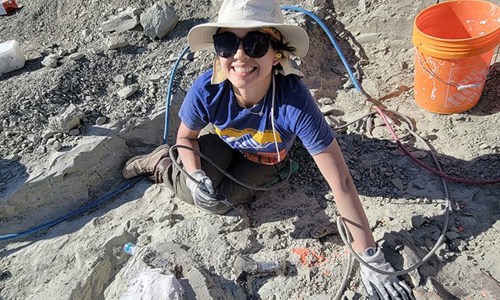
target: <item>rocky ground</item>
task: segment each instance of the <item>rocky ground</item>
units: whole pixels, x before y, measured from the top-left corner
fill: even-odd
[[[119,299],[139,271],[155,270],[178,277],[189,299],[331,299],[340,287],[348,264],[347,254],[335,223],[336,209],[327,185],[305,150],[298,144],[292,155],[301,167],[288,183],[274,191],[260,193],[253,204],[239,208],[227,216],[212,216],[175,199],[167,188],[146,181],[124,182],[119,173],[124,160],[132,155],[145,152],[163,141],[166,91],[171,70],[185,47],[188,29],[216,16],[221,0],[170,1],[157,6],[154,1],[111,1],[38,0],[20,3],[24,7],[0,19],[0,41],[16,39],[27,60],[23,68],[0,76],[0,299]],[[414,286],[416,299],[500,299],[500,243],[500,193],[499,184],[482,185],[448,182],[445,190],[440,178],[421,168],[398,148],[377,113],[366,116],[370,106],[353,86],[340,59],[321,27],[306,15],[288,11],[286,20],[304,27],[312,38],[309,56],[296,61],[321,109],[338,133],[338,139],[375,233],[390,262],[399,270],[426,256],[444,230],[445,240],[428,262],[404,278]],[[414,15],[436,1],[284,1],[316,13],[333,33],[361,85],[379,106],[400,114],[388,114],[402,142],[414,156],[434,167],[433,152],[445,173],[462,178],[489,180],[500,178],[500,136],[497,129],[500,106],[500,59],[495,56],[479,103],[466,113],[439,115],[428,112],[415,104],[413,92],[414,51],[411,42]],[[174,81],[168,140],[172,143],[177,122],[176,111],[193,79],[210,67],[211,55],[189,52],[179,64]],[[360,300],[364,292],[356,263],[343,297]],[[281,262],[279,271],[259,273],[242,269],[240,261]],[[165,26],[159,39],[147,16],[166,13]],[[7,237],[63,216],[67,218],[55,226],[34,231],[27,235]],[[142,249],[132,257],[122,252],[125,242],[134,242]],[[407,123],[399,115],[407,116],[417,133],[429,143],[410,134]],[[443,228],[448,197],[451,208],[447,227]],[[113,191],[128,184],[131,188],[109,195]],[[89,209],[70,215],[85,204]]]

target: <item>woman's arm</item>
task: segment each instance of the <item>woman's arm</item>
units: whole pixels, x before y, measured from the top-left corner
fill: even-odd
[[[178,130],[176,142],[179,145],[187,146],[196,150],[200,152],[199,145],[197,140],[200,131],[198,129],[197,131],[189,129],[182,121]],[[199,156],[192,151],[187,149],[178,148],[178,151],[183,164],[185,170],[190,174],[194,171],[201,168],[201,161]]]
[[[360,200],[347,166],[336,139],[334,139],[330,145],[322,152],[313,157],[319,169],[332,190],[337,207],[349,230],[354,240],[352,244],[355,251],[359,253],[364,251],[369,247],[375,247],[375,242],[363,207]]]

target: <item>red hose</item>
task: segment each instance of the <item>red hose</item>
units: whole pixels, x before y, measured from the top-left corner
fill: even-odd
[[[378,106],[374,105],[374,107],[382,118],[384,122],[389,130],[391,135],[403,152],[408,156],[421,167],[434,174],[447,180],[465,184],[476,185],[480,185],[495,184],[500,183],[500,179],[487,180],[467,179],[455,177],[447,174],[432,167],[420,160],[410,153],[406,147],[402,143],[392,127],[388,121],[383,111]]]

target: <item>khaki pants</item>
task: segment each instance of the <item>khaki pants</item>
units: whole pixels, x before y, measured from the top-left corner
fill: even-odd
[[[217,135],[203,130],[200,134],[198,141],[200,148],[200,152],[216,163],[219,167],[239,180],[249,185],[253,186],[262,187],[278,176],[278,172],[288,164],[286,160],[276,165],[269,166],[260,164],[247,160],[240,152],[235,150],[230,147]],[[256,193],[255,189],[249,189],[231,180],[202,158],[202,168],[213,183],[217,193],[223,194],[227,196],[229,201],[234,205],[252,201]],[[164,183],[173,190],[177,197],[188,203],[193,204],[193,199],[190,191],[186,184],[186,180],[187,176],[172,164],[164,175]],[[209,210],[214,213],[223,214],[229,212],[232,208],[222,203]],[[177,153],[175,159],[180,162]]]

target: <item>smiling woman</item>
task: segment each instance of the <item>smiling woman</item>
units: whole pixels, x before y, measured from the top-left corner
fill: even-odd
[[[270,47],[270,42],[271,36],[266,33],[249,29],[228,29],[222,33],[214,35],[214,46],[218,56],[222,72],[227,79],[232,83],[234,91],[238,101],[245,108],[251,107],[256,104],[262,101],[271,83],[272,71],[275,66],[279,63],[279,56],[275,50]]]
[[[312,156],[333,192],[338,210],[346,222],[354,240],[353,247],[369,264],[385,271],[394,271],[375,242],[363,208],[333,131],[329,126],[301,78],[303,74],[291,67],[290,59],[291,55],[303,56],[307,54],[309,40],[306,31],[299,26],[284,24],[278,1],[262,0],[225,0],[220,9],[217,22],[198,25],[189,30],[188,40],[192,50],[209,50],[215,52],[213,68],[200,76],[193,84],[186,96],[179,112],[181,123],[178,131],[176,148],[169,151],[169,145],[162,145],[150,154],[133,158],[126,163],[123,174],[127,179],[144,173],[152,175],[156,182],[163,182],[175,192],[176,196],[186,202],[213,213],[226,214],[237,205],[253,201],[257,189],[275,180],[291,163],[288,155],[297,137]],[[361,274],[369,296],[374,298],[378,292],[383,299],[396,298],[408,299],[411,291],[404,281],[400,282],[395,276],[382,275],[364,267]],[[216,164],[218,168],[197,156],[197,151]],[[246,184],[245,186],[235,182],[227,174]],[[172,164],[172,159],[183,164]]]

